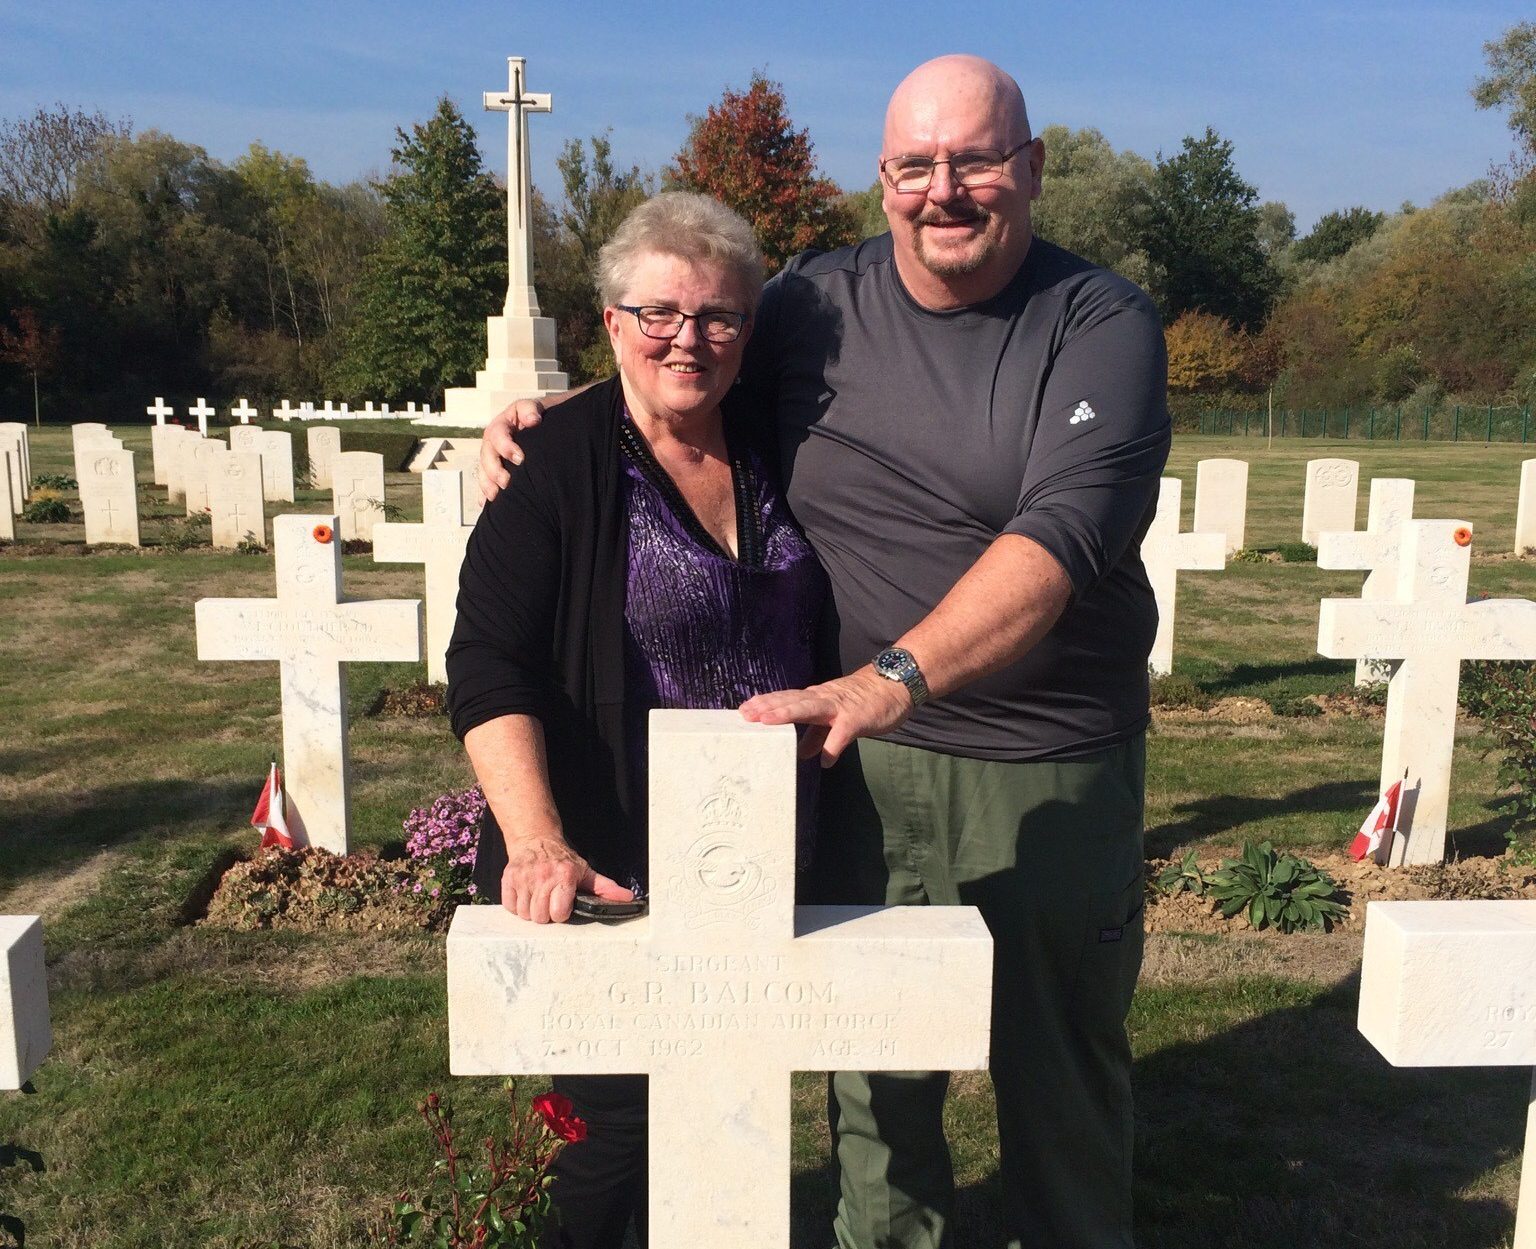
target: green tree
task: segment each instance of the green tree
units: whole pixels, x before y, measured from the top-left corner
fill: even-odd
[[[1331,212],[1320,218],[1311,231],[1296,244],[1292,252],[1292,258],[1298,261],[1326,261],[1342,255],[1377,232],[1385,221],[1385,214],[1360,207],[1353,207],[1347,210]]]
[[[471,129],[455,105],[444,97],[429,121],[397,134],[393,168],[380,187],[388,233],[363,270],[345,349],[333,376],[347,394],[433,401],[449,386],[466,383],[485,356],[484,322],[503,299],[507,283],[504,194],[484,169]]]
[[[540,195],[535,202],[535,281],[543,312],[557,321],[560,359],[574,382],[585,382],[612,372],[614,364],[606,333],[601,326],[600,301],[596,286],[597,255],[628,213],[653,192],[652,178],[633,165],[626,170],[615,165],[609,138],[602,134],[589,139],[591,155],[579,140],[570,140],[557,159],[565,202],[556,210]]]
[[[1484,55],[1490,74],[1477,80],[1471,92],[1475,102],[1480,109],[1502,108],[1509,111],[1509,125],[1528,155],[1536,155],[1536,23],[1526,21],[1509,28],[1500,39],[1484,43]]]
[[[1277,276],[1259,240],[1261,219],[1255,189],[1240,177],[1233,162],[1233,144],[1208,127],[1201,138],[1185,137],[1180,154],[1158,162],[1153,178],[1152,201],[1143,247],[1159,275],[1153,286],[1165,318],[1171,321],[1191,309],[1208,312],[1248,330],[1261,324],[1276,294]]]
[[[1154,283],[1153,267],[1141,244],[1150,219],[1152,164],[1132,151],[1116,152],[1102,133],[1092,127],[1073,131],[1064,126],[1049,126],[1040,133],[1045,147],[1042,196],[1033,208],[1032,223],[1036,234],[1145,286]]]
[[[709,194],[737,211],[751,223],[772,272],[806,248],[829,249],[845,245],[859,238],[858,223],[834,182],[818,174],[808,130],[795,130],[787,112],[782,86],[755,72],[745,92],[727,90],[702,118],[692,118],[688,139],[675,158],[672,180],[678,188]]]
[[[1294,213],[1281,201],[1267,201],[1259,205],[1258,241],[1265,255],[1273,260],[1285,254],[1296,240],[1296,226]]]

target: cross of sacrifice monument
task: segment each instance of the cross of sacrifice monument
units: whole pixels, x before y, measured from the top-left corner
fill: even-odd
[[[495,906],[459,907],[446,940],[451,1070],[455,1075],[645,1073],[649,1076],[650,1244],[762,1249],[789,1245],[791,1072],[806,1070],[980,1069],[989,1053],[992,947],[989,933],[974,907],[795,907],[795,734],[791,727],[750,725],[733,711],[658,711],[650,714],[649,914],[620,923],[533,924]]]
[[[1396,593],[1397,566],[1404,524],[1413,518],[1415,483],[1412,479],[1375,478],[1371,481],[1367,528],[1363,531],[1323,532],[1317,536],[1317,567],[1331,570],[1363,570],[1367,572],[1360,597],[1370,600],[1390,600]],[[1390,661],[1367,657],[1357,659],[1356,686],[1365,686],[1389,679],[1396,666]]]
[[[1155,596],[1158,618],[1157,629],[1148,667],[1156,675],[1166,675],[1172,671],[1178,572],[1182,570],[1222,570],[1225,566],[1225,532],[1179,532],[1183,483],[1177,478],[1163,476],[1153,522],[1142,541],[1141,557]]]
[[[373,528],[374,561],[424,564],[428,681],[447,682],[446,651],[455,626],[459,576],[472,524],[465,524],[462,494],[462,472],[434,470],[422,474],[423,518],[422,523],[378,522]]]
[[[272,523],[276,560],[277,599],[201,599],[195,608],[199,660],[276,660],[280,663],[284,777],[288,825],[297,843],[346,854],[349,842],[347,662],[413,662],[421,660],[421,603],[413,600],[350,600],[342,597],[340,544],[335,515],[287,515],[274,518]]]
[[[526,91],[524,57],[508,57],[508,90],[483,93],[486,110],[507,112],[509,122],[507,184],[508,287],[502,315],[487,318],[488,354],[485,367],[477,372],[474,387],[448,388],[443,415],[419,417],[415,423],[483,426],[516,398],[536,398],[568,388],[568,376],[558,368],[555,320],[542,316],[533,284],[531,183],[528,129],[528,114],[552,112],[552,96]]]
[[[0,916],[0,1090],[20,1090],[45,1058],[52,1042],[47,991],[42,924],[38,915]]]
[[[1320,604],[1318,652],[1327,658],[1372,658],[1401,661],[1389,680],[1381,773],[1381,790],[1403,779],[1397,835],[1391,840],[1390,865],[1439,863],[1443,861],[1460,662],[1465,659],[1515,660],[1536,658],[1536,602],[1514,599],[1466,602],[1472,526],[1458,520],[1408,521],[1402,533],[1395,593],[1391,600],[1325,599]]]
[[[1536,901],[1375,901],[1368,903],[1358,1014],[1359,1031],[1394,1067],[1531,1067],[1532,1075],[1513,1249],[1536,1249]]]
[[[206,438],[208,432],[208,418],[215,415],[216,410],[207,404],[204,398],[199,396],[196,404],[188,409],[188,415],[195,417],[198,422],[199,433]]]

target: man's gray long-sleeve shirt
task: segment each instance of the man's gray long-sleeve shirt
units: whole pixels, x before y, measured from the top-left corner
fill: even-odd
[[[928,614],[1000,534],[1020,534],[1035,540],[1059,562],[1072,582],[1073,601],[1048,635],[1021,660],[917,711],[889,740],[962,756],[1011,760],[1067,758],[1125,741],[1148,722],[1147,660],[1156,625],[1155,603],[1138,552],[1152,515],[1169,446],[1164,342],[1158,314],[1140,288],[1041,239],[1034,240],[1019,275],[992,300],[961,309],[934,313],[913,301],[898,278],[889,234],[850,248],[798,257],[765,288],[743,372],[742,398],[776,419],[788,501],[830,575],[842,669],[851,672]]]

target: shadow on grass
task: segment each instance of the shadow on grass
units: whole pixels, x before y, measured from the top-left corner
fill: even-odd
[[[0,843],[6,850],[0,873],[0,888],[10,888],[33,876],[65,870],[83,863],[102,850],[139,839],[158,829],[182,830],[190,823],[217,825],[228,822],[230,812],[253,806],[258,786],[244,780],[191,781],[187,780],[158,780],[104,785],[85,792],[62,793],[0,808]]]
[[[1522,1148],[1527,1072],[1469,1069],[1401,1070],[1390,1067],[1356,1031],[1357,975],[1321,991],[1252,980],[1191,989],[1143,990],[1138,1011],[1154,1027],[1192,1007],[1212,1021],[1271,989],[1283,998],[1313,996],[1234,1024],[1198,1041],[1172,1043],[1140,1059],[1136,1064],[1138,1244],[1144,1249],[1222,1249],[1236,1242],[1253,1249],[1390,1244],[1399,1249],[1454,1245],[1461,1249],[1498,1249],[1513,1230],[1510,1210],[1490,1196],[1464,1195]]]
[[[1332,781],[1298,790],[1276,797],[1249,795],[1217,795],[1178,804],[1173,809],[1180,818],[1147,829],[1145,841],[1147,855],[1166,858],[1175,849],[1191,841],[1223,835],[1250,823],[1278,816],[1310,812],[1319,813],[1362,812],[1369,809],[1377,797],[1373,785],[1364,781]]]
[[[1304,694],[1329,692],[1344,684],[1353,685],[1354,662],[1334,659],[1316,658],[1303,661],[1257,664],[1241,663],[1230,666],[1214,662],[1194,660],[1179,663],[1179,669],[1213,697],[1245,696],[1270,697],[1280,693]]]

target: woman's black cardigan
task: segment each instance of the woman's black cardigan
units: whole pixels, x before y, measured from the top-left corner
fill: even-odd
[[[537,426],[517,435],[526,457],[498,498],[486,506],[470,537],[461,571],[457,620],[447,656],[449,710],[453,731],[461,740],[471,728],[506,714],[528,714],[540,719],[545,735],[551,788],[567,841],[599,871],[625,884],[631,876],[645,879],[644,813],[635,811],[627,762],[624,650],[628,523],[619,435],[623,414],[622,386],[616,376],[563,402]],[[479,896],[497,902],[507,853],[501,831],[488,811],[482,830],[474,875]],[[725,419],[729,443],[750,446],[758,464],[771,474],[777,452],[740,398],[734,394]]]
[[[644,848],[634,823],[625,758],[623,633],[628,532],[618,434],[624,408],[621,385],[615,377],[561,403],[541,424],[517,436],[527,455],[508,486],[485,508],[469,540],[461,572],[457,621],[447,655],[448,705],[453,731],[461,740],[470,729],[504,715],[521,713],[539,718],[545,734],[551,788],[566,838],[598,871],[623,881],[629,874],[644,875]],[[480,896],[497,902],[507,853],[500,828],[487,812],[473,874]]]

